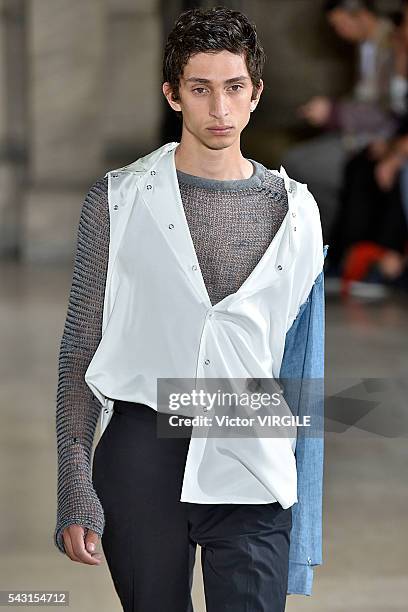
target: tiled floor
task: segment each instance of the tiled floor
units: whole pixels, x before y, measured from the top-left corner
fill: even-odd
[[[58,346],[64,321],[70,278],[69,268],[40,268],[3,263],[0,267],[2,281],[0,307],[2,357],[0,366],[2,426],[0,430],[0,470],[2,489],[0,500],[0,589],[70,590],[71,610],[77,612],[119,612],[121,608],[106,565],[92,567],[72,562],[54,547],[52,537],[55,521],[56,457],[54,425]],[[313,597],[289,596],[286,609],[290,612],[307,610],[317,612],[404,612],[408,607],[408,574],[406,568],[408,541],[408,480],[407,409],[397,423],[402,435],[389,438],[354,427],[342,433],[326,432],[326,447],[324,518],[324,565],[316,569]],[[408,298],[368,305],[354,300],[346,304],[328,298],[326,316],[326,377],[375,378],[388,381],[407,375],[408,355]],[[199,562],[197,557],[194,591],[195,612],[205,612]]]

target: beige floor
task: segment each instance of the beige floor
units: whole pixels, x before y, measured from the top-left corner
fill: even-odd
[[[121,610],[106,564],[99,567],[91,567],[72,562],[57,551],[52,541],[55,518],[56,457],[54,428],[57,351],[65,315],[70,269],[23,267],[13,264],[3,264],[0,268],[2,282],[0,308],[2,358],[1,363],[1,394],[2,426],[0,430],[0,470],[2,489],[0,500],[0,590],[33,589],[70,590],[71,610],[81,612],[105,611],[117,612]],[[287,602],[287,611],[340,612],[401,612],[407,610],[408,592],[407,554],[408,546],[408,452],[407,437],[391,438],[364,433],[356,427],[343,434],[328,432],[326,436],[324,523],[324,565],[316,569],[313,597],[289,596]],[[326,376],[398,377],[407,373],[408,351],[408,300],[377,305],[362,304],[355,301],[346,305],[327,300]],[[195,612],[205,612],[199,562],[197,558],[194,590]],[[401,431],[407,428],[408,415],[401,423]]]

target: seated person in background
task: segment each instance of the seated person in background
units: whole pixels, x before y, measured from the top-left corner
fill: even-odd
[[[401,186],[398,167],[401,163],[399,153],[390,150],[380,159],[374,157],[368,147],[347,162],[344,173],[344,182],[340,197],[340,205],[335,218],[329,239],[330,249],[327,264],[327,274],[355,280],[373,280],[387,284],[398,281],[404,273],[407,260],[408,228],[402,202]],[[408,150],[408,137],[405,143]]]
[[[306,183],[314,192],[319,203],[324,234],[328,233],[338,205],[338,199],[344,165],[349,156],[365,147],[368,143],[379,137],[386,138],[395,131],[396,117],[401,110],[401,84],[394,80],[396,69],[393,43],[394,25],[391,20],[378,15],[371,0],[326,0],[325,13],[329,23],[340,37],[355,45],[357,52],[357,75],[354,90],[348,98],[336,100],[321,96],[315,97],[298,109],[299,116],[314,126],[324,128],[326,132],[288,150],[282,162],[288,173],[298,180]]]
[[[346,163],[339,207],[333,224],[329,242],[331,246],[327,264],[329,274],[353,274],[352,268],[364,271],[361,260],[365,259],[368,280],[374,279],[387,283],[399,280],[406,270],[408,231],[407,225],[408,215],[404,203],[408,202],[408,105],[406,84],[408,72],[408,0],[405,0],[402,18],[394,37],[394,48],[396,72],[400,84],[395,89],[399,92],[401,109],[405,109],[405,114],[400,117],[399,124],[392,138],[375,140]],[[345,264],[346,258],[350,255],[351,247],[363,242],[367,243],[359,252],[355,251],[353,262]],[[370,244],[380,248],[371,248]]]

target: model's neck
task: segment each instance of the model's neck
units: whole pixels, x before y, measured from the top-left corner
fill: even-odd
[[[217,150],[211,149],[200,143],[194,147],[181,141],[177,147],[175,153],[175,163],[177,169],[188,174],[215,180],[237,180],[250,178],[253,173],[253,166],[251,162],[244,158],[238,146],[235,150],[233,147]]]

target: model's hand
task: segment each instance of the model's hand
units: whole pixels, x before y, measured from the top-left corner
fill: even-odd
[[[309,102],[299,107],[298,112],[299,116],[309,121],[312,125],[319,126],[326,124],[329,118],[331,107],[331,102],[329,98],[322,96],[317,96],[312,98]]]
[[[64,544],[67,555],[71,560],[92,565],[100,565],[102,554],[94,552],[98,543],[99,537],[96,533],[91,530],[87,530],[80,525],[73,524],[63,530],[63,536]],[[87,532],[85,537],[85,531]]]

